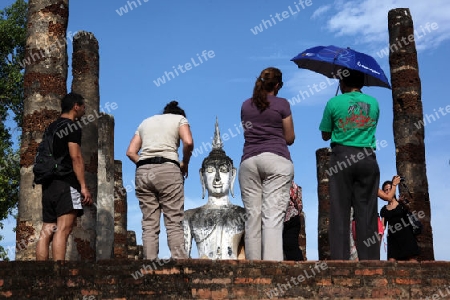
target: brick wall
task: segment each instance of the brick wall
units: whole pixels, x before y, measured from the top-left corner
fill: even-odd
[[[24,261],[0,262],[0,299],[192,299],[268,299],[272,298],[291,299],[301,298],[314,299],[334,299],[338,298],[369,299],[440,299],[450,296],[450,262],[433,261],[416,263],[410,262],[394,263],[383,261],[350,262],[344,261],[275,262],[235,260],[231,261],[217,261],[193,259],[174,261],[163,260],[154,262],[143,260],[111,260],[94,263],[86,262],[28,262]]]

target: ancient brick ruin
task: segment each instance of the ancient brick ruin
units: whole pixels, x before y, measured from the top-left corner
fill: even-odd
[[[433,239],[431,224],[431,214],[425,158],[424,127],[418,128],[413,124],[423,120],[423,110],[421,96],[421,86],[415,41],[409,43],[390,52],[389,60],[391,75],[393,107],[394,117],[393,123],[394,141],[396,149],[396,161],[397,173],[405,177],[406,186],[400,185],[400,193],[407,195],[410,201],[410,211],[423,211],[425,216],[421,221],[424,226],[423,233],[418,236],[418,242],[421,249],[420,260],[434,260]],[[390,11],[388,15],[389,42],[392,46],[404,37],[414,37],[413,19],[408,8],[398,8]]]
[[[214,261],[194,259],[177,261],[165,260],[154,262],[142,260],[142,246],[137,245],[135,233],[127,230],[127,198],[122,179],[122,163],[114,158],[114,116],[99,112],[99,64],[98,43],[93,33],[79,32],[74,38],[72,91],[82,94],[86,99],[86,115],[94,116],[83,129],[83,153],[85,159],[88,184],[95,198],[95,205],[85,208],[85,215],[79,219],[69,244],[66,262],[28,262],[35,260],[35,242],[41,227],[40,187],[32,188],[32,166],[37,147],[46,126],[60,115],[59,100],[66,94],[67,65],[66,33],[68,18],[68,0],[55,0],[39,1],[29,0],[29,19],[26,55],[38,57],[25,70],[25,95],[21,157],[21,175],[19,209],[16,239],[17,249],[15,262],[0,262],[0,298],[20,299],[27,298],[40,299],[44,297],[71,299],[146,299],[150,297],[164,299],[217,299],[221,298],[250,299],[268,299],[274,297],[289,299],[297,297],[312,298],[407,298],[414,299],[446,293],[445,286],[450,284],[449,263],[425,261],[434,259],[430,207],[424,155],[423,130],[410,125],[423,118],[415,43],[390,54],[394,108],[394,135],[396,146],[398,173],[407,177],[407,184],[413,195],[421,200],[412,203],[412,209],[426,211],[425,232],[419,237],[420,247],[424,250],[419,263],[405,262],[391,263],[383,261],[369,262],[353,262],[329,261],[328,226],[329,199],[327,174],[329,149],[323,148],[316,151],[319,207],[318,242],[319,262]],[[388,19],[391,44],[398,37],[413,33],[412,20],[408,9],[390,10]],[[305,214],[302,214],[302,230],[299,237],[300,245],[306,260]],[[46,55],[37,55],[51,46],[52,50]],[[395,128],[408,128],[408,133]]]
[[[85,169],[86,181],[91,191],[95,204],[84,208],[84,215],[78,220],[69,239],[66,260],[98,260],[116,258],[138,258],[140,254],[134,233],[127,231],[126,216],[126,192],[123,187],[121,171],[121,162],[114,160],[114,117],[100,112],[99,77],[99,48],[98,41],[92,33],[80,31],[73,38],[72,77],[71,91],[82,95],[86,100],[86,115],[81,124],[83,128],[82,145],[82,154],[85,160]],[[68,0],[64,1],[30,1],[26,51],[25,55],[31,58],[32,63],[26,67],[24,83],[25,93],[22,142],[21,149],[21,178],[16,239],[16,260],[35,260],[35,246],[42,225],[41,206],[41,186],[32,186],[32,167],[38,144],[46,127],[60,115],[60,100],[67,92],[66,84],[68,66],[66,30],[68,22],[69,9]]]

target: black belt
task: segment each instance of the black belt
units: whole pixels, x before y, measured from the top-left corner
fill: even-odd
[[[143,165],[150,164],[160,164],[168,162],[172,163],[180,167],[180,165],[178,161],[165,158],[166,157],[153,157],[151,158],[146,159],[142,160],[139,160],[136,164],[136,166],[137,168]]]
[[[366,149],[370,151],[375,151],[375,148],[369,147],[362,147],[352,146],[348,146],[340,144],[333,142],[331,144],[330,142],[330,147],[333,148],[337,146],[346,147],[357,149]]]

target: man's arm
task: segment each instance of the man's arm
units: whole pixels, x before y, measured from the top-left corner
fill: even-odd
[[[140,150],[142,145],[142,141],[141,137],[137,134],[135,134],[130,142],[129,146],[126,153],[129,159],[135,163],[137,163],[139,159],[139,154],[138,154]]]
[[[83,199],[81,200],[82,204],[91,205],[93,200],[91,195],[87,187],[85,179],[85,171],[84,160],[81,153],[81,148],[78,143],[68,142],[69,153],[72,160],[73,169],[78,181],[81,186],[81,192]]]
[[[331,139],[331,132],[326,132],[322,131],[321,134],[322,132],[322,139],[325,141],[327,141]]]
[[[179,127],[179,134],[181,141],[182,139],[183,147],[183,158],[180,165],[183,177],[186,178],[188,177],[188,166],[192,153],[194,146],[192,135],[189,124],[184,124]]]
[[[284,137],[288,146],[293,144],[295,139],[295,135],[293,121],[292,114],[287,117],[283,119],[282,120],[283,131]]]
[[[321,132],[322,138],[325,142],[326,141],[330,140],[332,135],[333,129],[333,120],[330,110],[331,112],[330,106],[330,102],[328,102],[324,110],[321,122],[320,121],[319,129]]]

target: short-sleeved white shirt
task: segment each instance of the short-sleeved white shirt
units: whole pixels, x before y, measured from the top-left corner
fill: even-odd
[[[175,114],[163,114],[153,116],[146,119],[140,124],[135,134],[137,134],[141,137],[142,143],[139,161],[140,160],[159,156],[178,161],[178,149],[180,145],[179,127],[186,124],[189,124],[187,119],[184,116]]]

